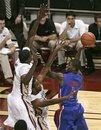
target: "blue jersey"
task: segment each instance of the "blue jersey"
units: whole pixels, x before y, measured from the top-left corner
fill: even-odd
[[[77,96],[78,90],[80,90],[82,86],[82,75],[78,73],[65,73],[64,76],[64,82],[62,86],[60,86],[60,97],[62,97],[67,96],[71,91],[73,87],[76,92],[75,95],[74,93],[72,98],[70,98],[70,100],[66,100],[59,105],[62,106],[66,107],[67,105],[67,107],[76,105],[78,100],[77,101]]]

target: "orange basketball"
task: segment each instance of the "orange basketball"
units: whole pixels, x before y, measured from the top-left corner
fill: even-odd
[[[84,47],[94,47],[95,45],[96,38],[94,34],[90,32],[85,32],[81,37],[81,41]]]

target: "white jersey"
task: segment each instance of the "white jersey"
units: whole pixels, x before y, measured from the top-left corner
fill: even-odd
[[[48,107],[42,107],[40,108],[39,106],[39,108],[35,110],[35,114],[36,114],[38,120],[38,116],[40,116],[43,118],[44,122],[42,122],[46,124],[44,124],[46,127],[43,126],[41,122],[42,121],[38,121],[40,127],[41,124],[41,127],[45,130],[46,130],[47,127],[47,130],[50,130],[50,126],[48,122]],[[41,85],[42,89],[37,95],[31,95],[31,101],[34,101],[36,99],[47,100],[45,94],[43,87],[43,85]],[[38,114],[39,114],[40,115],[38,115]]]
[[[32,84],[32,79],[29,84],[25,86],[25,85],[21,83],[21,76],[25,74],[27,74],[31,67],[29,64],[24,64],[20,63],[15,69],[15,74],[14,79],[12,92],[8,95],[8,117],[6,121],[5,120],[4,124],[9,126],[14,127],[15,123],[20,119],[24,119],[26,121],[28,128],[28,130],[38,130],[36,129],[40,130],[38,128],[37,121],[35,115],[35,113],[30,101],[31,88]]]
[[[31,67],[31,65],[27,64],[25,64],[19,63],[17,67],[16,65],[15,72],[15,73],[13,85],[12,93],[18,95],[18,96],[21,95],[19,96],[24,95],[25,96],[26,94],[26,96],[31,94],[32,90],[31,88],[32,86],[32,78],[31,80],[28,85],[29,86],[24,87],[26,86],[23,87],[21,81],[21,76],[27,74]]]

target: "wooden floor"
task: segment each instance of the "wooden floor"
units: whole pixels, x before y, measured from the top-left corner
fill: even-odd
[[[80,91],[78,95],[79,102],[81,102],[85,109],[85,111],[84,115],[86,119],[88,126],[89,130],[101,130],[101,92],[87,91]],[[49,120],[52,130],[56,130],[56,128],[53,120],[53,116],[56,109],[58,109],[58,105],[52,105],[54,106],[50,106],[49,109]],[[2,111],[0,108],[0,115],[7,115],[7,111],[2,109]],[[7,98],[7,94],[0,94],[0,99],[5,99]],[[6,89],[8,88],[6,87],[0,87],[0,92],[1,92]],[[53,97],[55,98],[58,96]],[[0,104],[1,106],[1,102]]]

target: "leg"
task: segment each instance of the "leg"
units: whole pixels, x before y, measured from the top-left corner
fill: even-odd
[[[63,109],[58,109],[60,110],[56,111],[54,118],[55,123],[58,130],[77,130],[77,128],[74,124],[73,121],[73,117],[72,112],[69,111],[64,109],[62,110]]]
[[[13,77],[12,72],[8,58],[8,55],[4,55],[0,54],[0,61],[2,69],[2,70],[4,74],[5,79]]]
[[[57,40],[50,40],[48,44],[49,47],[52,52],[53,50],[56,46],[57,42]]]
[[[76,120],[75,121],[75,125],[77,126],[77,130],[88,130],[88,128],[85,120],[83,116],[84,112],[84,109],[81,104],[79,104],[75,107],[74,116]],[[79,110],[79,111],[78,112],[78,110]]]
[[[76,123],[77,129],[78,130],[82,130],[80,129],[84,130],[88,130],[88,128],[85,120],[83,116],[83,114],[80,119],[79,117],[79,121],[78,119]]]

